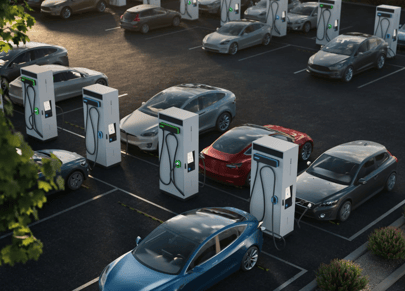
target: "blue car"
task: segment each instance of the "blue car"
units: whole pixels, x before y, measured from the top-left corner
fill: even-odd
[[[258,220],[252,215],[239,209],[228,207],[204,208],[189,211],[179,215],[167,221],[158,227],[143,240],[138,237],[135,249],[123,255],[108,265],[102,272],[99,279],[99,287],[101,291],[129,291],[164,291],[187,290],[194,291],[206,289],[238,270],[249,271],[256,265],[263,241],[263,228]]]

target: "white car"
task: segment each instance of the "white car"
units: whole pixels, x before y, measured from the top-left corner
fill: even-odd
[[[405,24],[401,24],[403,25],[400,25],[400,28],[398,32],[398,46],[404,46],[405,48]]]

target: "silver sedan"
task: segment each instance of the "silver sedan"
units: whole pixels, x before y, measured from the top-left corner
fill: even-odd
[[[203,40],[203,44],[202,49],[208,51],[220,53],[228,53],[232,55],[236,54],[238,50],[260,44],[267,45],[271,42],[271,26],[257,21],[247,20],[240,20],[238,21],[230,21],[225,24],[215,32],[207,35]]]
[[[295,7],[288,13],[287,18],[287,25],[288,29],[295,30],[299,30],[303,31],[307,33],[312,29],[317,27],[318,2],[308,2],[299,5]]]
[[[82,88],[96,83],[104,85],[108,85],[108,77],[103,73],[84,68],[76,67],[69,67],[58,65],[43,65],[42,67],[52,71],[54,80],[55,102],[61,101],[70,98],[82,95]],[[23,106],[23,97],[21,77],[19,77],[9,84],[9,96],[12,102]]]

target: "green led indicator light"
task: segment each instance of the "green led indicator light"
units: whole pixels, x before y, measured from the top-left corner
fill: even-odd
[[[39,110],[36,106],[34,109],[35,114],[38,115],[39,114]]]
[[[332,27],[331,23],[330,25],[329,23],[328,28],[331,29]]]
[[[36,85],[36,81],[32,79],[24,77],[21,77],[22,82],[26,82],[27,81],[31,82],[31,83],[34,87]]]
[[[188,1],[188,5],[191,5],[191,1]]]
[[[180,160],[176,160],[175,162],[176,168],[180,168],[181,167],[181,163]]]
[[[323,6],[323,4],[320,4],[321,9]]]
[[[162,122],[158,125],[162,128],[165,128],[163,127],[167,126],[171,127],[177,130],[177,134],[179,134],[179,128],[171,125],[169,124],[167,124],[163,122]]]
[[[234,10],[230,7],[229,10],[231,12]]]
[[[331,9],[333,9],[333,6],[331,6]]]

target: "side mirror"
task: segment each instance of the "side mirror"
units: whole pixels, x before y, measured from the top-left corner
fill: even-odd
[[[358,184],[360,184],[364,185],[368,182],[363,178],[362,178],[358,180]]]
[[[217,31],[220,29],[217,27],[216,30]]]
[[[147,102],[142,102],[142,106],[143,105]]]
[[[203,270],[204,269],[200,266],[196,266],[191,270],[193,274],[194,273],[201,273]]]
[[[139,235],[136,239],[136,245],[138,246],[141,240],[141,238]]]
[[[309,161],[307,161],[307,166],[310,166],[311,164],[311,162]]]
[[[321,45],[320,48],[322,49],[324,46],[325,45]]]

